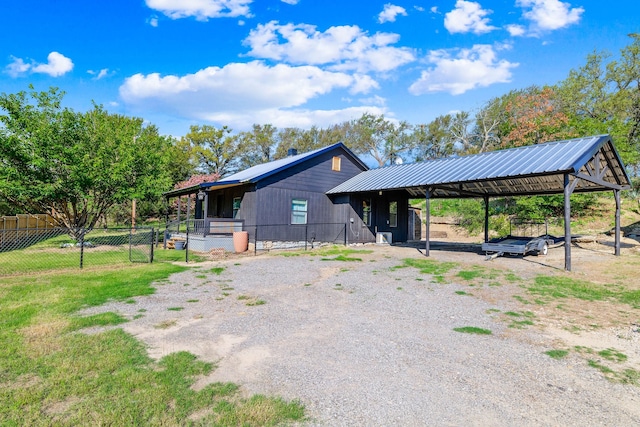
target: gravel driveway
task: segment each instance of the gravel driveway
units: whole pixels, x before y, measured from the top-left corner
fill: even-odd
[[[308,425],[345,426],[437,425],[496,426],[535,425],[640,425],[640,388],[611,382],[575,355],[556,361],[543,353],[556,347],[554,339],[539,328],[512,329],[495,314],[515,309],[517,303],[504,287],[496,288],[497,296],[493,301],[455,293],[470,290],[466,284],[441,284],[413,268],[393,268],[402,264],[402,259],[422,256],[413,248],[375,247],[372,254],[358,254],[362,261],[324,261],[318,256],[291,256],[266,255],[218,261],[172,276],[168,282],[159,284],[154,295],[136,298],[136,303],[111,303],[90,311],[118,311],[132,320],[122,327],[148,345],[151,356],[158,358],[172,352],[186,350],[219,365],[211,376],[199,380],[198,386],[217,381],[233,381],[249,394],[259,393],[301,400],[310,419]],[[454,332],[453,327],[474,326],[492,330],[492,335],[476,335]],[[225,267],[219,275],[211,269]]]

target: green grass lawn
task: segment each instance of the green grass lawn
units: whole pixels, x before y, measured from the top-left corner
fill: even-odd
[[[216,366],[198,360],[194,355],[184,352],[171,354],[158,361],[150,359],[143,344],[118,327],[101,333],[83,334],[81,328],[97,325],[116,325],[127,320],[114,312],[81,318],[77,313],[80,308],[100,305],[110,300],[125,301],[134,297],[154,293],[153,283],[185,268],[168,263],[148,264],[131,264],[108,269],[37,274],[0,278],[0,420],[1,426],[98,425],[273,425],[304,418],[304,409],[299,403],[266,396],[241,397],[237,385],[230,383],[213,383],[197,391],[190,387],[198,377],[210,373]]]

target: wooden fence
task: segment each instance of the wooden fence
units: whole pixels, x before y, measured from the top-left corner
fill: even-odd
[[[15,245],[20,242],[26,239],[32,239],[40,235],[45,234],[52,229],[57,228],[51,216],[47,214],[20,214],[13,216],[8,216],[0,217],[0,249]]]

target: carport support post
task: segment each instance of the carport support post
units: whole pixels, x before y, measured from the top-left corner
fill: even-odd
[[[485,213],[484,224],[484,243],[488,242],[489,238],[489,197],[485,195],[484,200]]]
[[[564,221],[565,243],[565,271],[571,271],[571,237],[570,214],[571,214],[570,203],[571,188],[570,184],[569,175],[565,173],[564,178]]]
[[[616,206],[615,219],[615,255],[620,256],[621,241],[620,236],[620,207],[621,209],[620,202],[620,190],[615,189],[614,192]]]
[[[425,208],[426,210],[426,221],[425,227],[426,231],[425,256],[430,257],[430,204],[431,188],[427,188],[425,192],[426,204]]]

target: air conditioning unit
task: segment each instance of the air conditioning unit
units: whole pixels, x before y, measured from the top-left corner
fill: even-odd
[[[390,232],[377,232],[376,235],[376,243],[379,244],[391,244],[392,242],[392,233]]]

